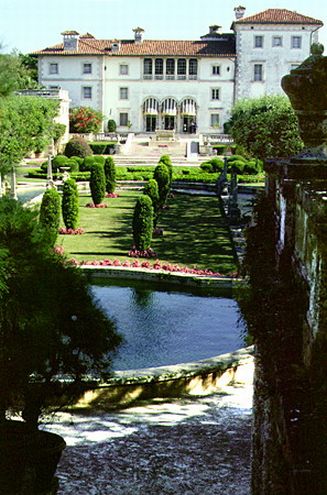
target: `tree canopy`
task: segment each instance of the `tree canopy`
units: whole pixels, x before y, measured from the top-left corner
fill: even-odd
[[[25,89],[35,89],[39,87],[37,80],[37,63],[32,56],[20,54],[15,52],[8,54],[0,53],[0,96],[9,96],[15,91]],[[0,50],[1,52],[1,45]]]
[[[10,96],[6,97],[0,97],[0,172],[2,175],[6,173],[15,165],[19,164],[27,153],[34,150],[42,150],[49,142],[55,130],[54,119],[58,111],[58,102],[56,101],[36,97],[18,96]]]
[[[263,159],[273,157],[279,157],[292,155],[300,151],[303,146],[299,133],[297,119],[294,111],[287,97],[281,96],[266,96],[256,99],[241,100],[233,107],[230,121],[228,123],[229,131],[237,145],[250,155]]]

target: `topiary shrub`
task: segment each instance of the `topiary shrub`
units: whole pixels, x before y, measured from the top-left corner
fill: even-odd
[[[51,246],[55,244],[57,238],[60,221],[60,216],[61,200],[60,195],[55,188],[51,188],[46,190],[43,196],[40,211],[39,221],[40,223],[47,233],[47,237]]]
[[[65,147],[64,154],[65,156],[70,157],[74,156],[83,157],[83,158],[87,156],[92,155],[92,151],[90,147],[86,141],[82,137],[76,136],[69,141],[68,142]]]
[[[167,167],[164,163],[159,163],[155,168],[153,177],[156,181],[158,185],[159,195],[159,208],[163,207],[166,201],[170,188],[170,175],[169,171]]]
[[[68,158],[66,166],[69,167],[70,167],[70,172],[79,172],[79,164],[75,157]]]
[[[172,182],[173,171],[173,167],[171,159],[169,155],[162,155],[160,158],[158,164],[162,163],[166,165],[168,169],[170,178],[170,186]]]
[[[95,162],[91,168],[90,173],[91,171],[90,180],[90,188],[92,199],[95,206],[101,204],[105,195],[106,187],[106,179],[105,175],[104,168],[100,163]]]
[[[95,161],[95,156],[91,155],[84,158],[83,163],[84,164],[80,165],[80,171],[90,171],[92,166],[94,165]]]
[[[236,161],[241,161],[245,163],[246,162],[246,158],[243,157],[243,156],[235,154],[236,155],[229,156],[228,159],[228,163],[232,162],[238,160]]]
[[[218,158],[213,158],[209,161],[212,166],[212,171],[214,172],[218,172],[223,170],[224,168],[224,161]]]
[[[55,173],[59,171],[60,167],[68,166],[67,165],[68,157],[64,155],[56,155],[52,160],[52,171]]]
[[[152,202],[153,207],[154,211],[154,227],[156,227],[157,222],[158,218],[159,200],[159,190],[157,181],[154,179],[150,179],[145,185],[144,187],[143,194],[149,196]]]
[[[105,157],[101,156],[97,155],[99,156],[94,156],[94,162],[99,163],[103,166],[104,166],[106,160]]]
[[[229,161],[228,171],[230,172],[234,172],[238,174],[242,174],[244,170],[245,164],[245,162],[239,160],[235,160],[230,162]]]
[[[64,224],[67,229],[76,229],[78,224],[79,210],[79,197],[76,183],[74,179],[69,178],[65,181],[63,185],[62,206],[62,213]]]
[[[247,161],[244,165],[243,172],[244,174],[255,175],[260,172],[259,171],[257,162],[255,159]]]
[[[108,132],[112,132],[112,133],[116,132],[117,125],[115,121],[116,120],[110,119],[108,121],[107,128]]]
[[[145,251],[150,248],[152,240],[153,224],[153,207],[151,199],[148,195],[143,194],[138,197],[134,210],[133,221],[133,236],[134,244],[136,249],[141,251]]]
[[[116,171],[115,164],[113,158],[110,156],[106,158],[104,168],[106,184],[106,192],[110,194],[114,192],[116,185]]]
[[[211,173],[213,173],[213,167],[211,163],[209,162],[211,161],[206,161],[208,162],[204,162],[200,165],[200,169],[204,172]]]

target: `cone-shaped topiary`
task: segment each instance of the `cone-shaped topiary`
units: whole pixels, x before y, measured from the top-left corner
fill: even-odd
[[[63,186],[62,207],[62,213],[64,224],[67,229],[76,229],[78,224],[79,210],[79,197],[76,183],[74,179],[69,178],[65,181]]]
[[[113,193],[115,189],[116,185],[116,171],[115,164],[113,158],[110,156],[106,158],[106,159],[104,167],[106,182],[106,192],[109,193]]]
[[[101,204],[102,201],[105,195],[106,180],[105,176],[104,167],[99,163],[95,162],[91,168],[90,183],[90,187],[92,199],[95,205]]]
[[[159,193],[158,184],[156,180],[155,179],[151,179],[145,184],[143,192],[145,195],[149,196],[152,202],[153,207],[154,211],[154,227],[156,226],[157,222],[158,213],[159,207]]]
[[[153,224],[153,207],[152,202],[149,196],[143,194],[138,197],[134,210],[133,221],[133,234],[134,244],[136,249],[144,251],[150,248],[152,240]]]
[[[154,171],[154,175],[153,177],[156,181],[158,183],[159,195],[159,208],[163,207],[166,201],[166,199],[170,189],[170,175],[169,171],[167,167],[164,163],[159,163],[156,167]]]
[[[51,188],[46,190],[43,196],[40,211],[39,221],[48,234],[49,243],[52,247],[55,243],[57,238],[60,221],[61,200],[60,195],[56,189]]]
[[[170,181],[170,186],[172,182],[173,171],[173,167],[171,159],[169,155],[162,155],[159,160],[158,164],[160,164],[162,163],[166,165],[168,169],[169,173]]]

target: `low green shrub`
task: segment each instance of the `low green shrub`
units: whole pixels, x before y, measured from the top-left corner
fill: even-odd
[[[151,199],[148,195],[143,194],[138,197],[134,210],[133,219],[133,237],[135,248],[143,251],[148,249],[151,247],[153,227],[153,207]]]
[[[211,163],[209,162],[204,162],[200,165],[200,169],[203,171],[208,173],[212,173],[213,172],[213,168]]]
[[[99,155],[110,154],[114,148],[114,146],[118,143],[115,141],[102,141],[100,142],[93,142],[89,143],[90,147],[95,155]]]
[[[67,166],[68,158],[67,156],[63,155],[56,155],[52,160],[52,168],[53,172],[58,172],[61,166],[62,167]]]
[[[78,224],[79,210],[79,199],[77,187],[75,180],[70,178],[65,181],[63,185],[62,202],[62,213],[64,224],[67,229],[76,229]]]
[[[96,163],[100,163],[103,167],[104,165],[106,160],[105,157],[98,155],[96,156],[94,156],[94,160]]]
[[[104,167],[106,186],[106,192],[109,193],[113,193],[115,189],[116,185],[116,171],[115,164],[113,158],[110,156],[106,158],[105,162]]]
[[[241,161],[245,163],[247,160],[243,156],[239,155],[235,155],[237,154],[230,156],[228,158],[228,163],[235,161]]]
[[[76,156],[83,157],[83,158],[87,156],[92,155],[92,151],[89,145],[85,140],[85,139],[80,136],[75,136],[69,141],[68,142],[65,147],[64,154],[68,157]]]
[[[57,238],[60,221],[61,200],[60,195],[56,189],[50,188],[44,192],[41,204],[40,211],[39,221],[47,233],[47,237],[51,246],[54,246]]]
[[[235,172],[238,174],[242,174],[244,170],[245,164],[246,163],[240,160],[236,160],[229,162],[228,171],[229,172]]]
[[[90,188],[92,199],[95,205],[101,204],[105,195],[106,179],[103,165],[95,162],[91,168],[90,173]]]

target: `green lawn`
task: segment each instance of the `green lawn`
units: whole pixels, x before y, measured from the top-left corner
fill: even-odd
[[[169,208],[161,213],[158,226],[163,228],[165,235],[154,239],[152,245],[160,261],[204,269],[205,268],[226,273],[236,270],[236,265],[228,229],[218,207],[217,197],[177,195],[169,200]],[[80,196],[80,226],[86,230],[82,236],[59,236],[56,243],[64,247],[66,253],[79,260],[91,260],[108,258],[113,260],[117,258],[122,261],[127,259],[131,260],[127,255],[132,243],[132,219],[135,202],[139,192],[133,191],[123,191],[118,198],[104,200],[110,206],[105,209],[91,209],[84,206],[91,201],[90,196]]]

